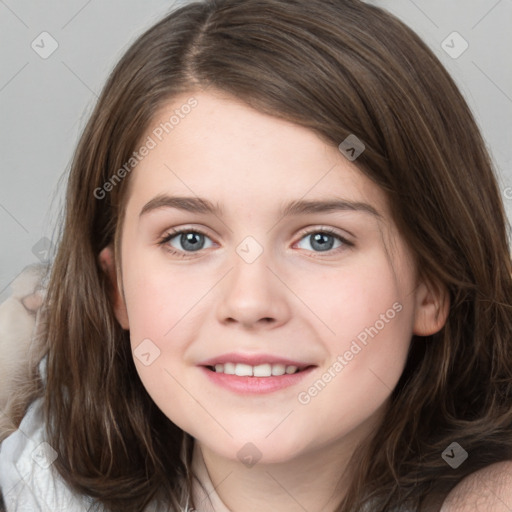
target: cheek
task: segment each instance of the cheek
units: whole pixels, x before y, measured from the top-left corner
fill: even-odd
[[[175,269],[171,272],[167,267],[160,262],[151,262],[146,259],[144,265],[138,266],[127,262],[125,269],[124,288],[127,311],[130,325],[130,331],[135,342],[137,338],[153,337],[157,340],[163,340],[187,315],[193,305],[204,295],[203,284],[200,277],[192,275],[189,271],[185,272]]]
[[[124,292],[130,327],[130,338],[133,357],[137,372],[145,389],[160,409],[174,422],[182,417],[174,418],[173,411],[192,406],[187,402],[188,396],[178,384],[184,381],[179,365],[185,347],[178,334],[183,334],[183,330],[190,329],[187,313],[197,299],[198,291],[182,273],[176,272],[171,273],[160,264],[150,264],[146,261],[143,265],[137,265],[135,259],[126,261],[123,271]]]
[[[379,331],[389,330],[388,326],[411,316],[412,311],[408,304],[407,293],[396,281],[394,275],[385,258],[376,255],[360,262],[356,265],[348,265],[343,268],[329,269],[315,275],[305,272],[295,278],[294,291],[302,301],[322,322],[325,328],[320,332],[325,333],[324,339],[329,345],[343,347],[345,343],[376,324]],[[402,310],[398,316],[396,309]],[[408,326],[411,322],[405,322]]]
[[[414,308],[412,297],[408,290],[409,277],[402,279],[402,284],[397,283],[394,273],[385,258],[374,257],[367,264],[363,262],[356,268],[339,269],[332,273],[325,273],[316,279],[314,287],[307,286],[305,279],[298,293],[302,294],[303,300],[322,321],[323,327],[318,323],[322,342],[328,356],[325,362],[325,372],[317,385],[320,390],[324,384],[331,390],[323,394],[318,404],[325,401],[325,405],[342,400],[348,408],[364,416],[364,410],[371,411],[384,401],[396,384],[404,367],[412,335]]]
[[[130,340],[136,367],[144,386],[157,404],[176,405],[175,401],[180,394],[180,387],[171,375],[183,382],[183,361],[188,344],[195,339],[204,314],[204,308],[212,305],[205,297],[215,282],[215,274],[210,280],[204,271],[171,268],[157,258],[135,258],[136,254],[131,254],[123,263],[123,284],[130,329]],[[136,261],[144,261],[144,265],[139,265]]]

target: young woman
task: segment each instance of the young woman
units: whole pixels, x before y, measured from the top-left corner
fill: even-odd
[[[20,428],[1,444],[0,484],[8,512],[19,508],[60,510],[337,511],[418,511],[509,510],[512,505],[512,281],[505,215],[489,158],[473,117],[451,78],[424,43],[397,19],[382,10],[354,0],[225,0],[191,3],[171,13],[137,40],[113,71],[79,143],[70,174],[65,222],[45,301],[40,360],[30,387],[12,407]]]

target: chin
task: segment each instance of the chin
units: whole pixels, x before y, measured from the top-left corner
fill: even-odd
[[[246,432],[242,437],[236,437],[233,431],[234,438],[226,439],[226,436],[217,437],[216,439],[208,438],[201,436],[194,436],[205,446],[218,455],[229,460],[242,463],[248,467],[250,467],[256,463],[261,464],[278,464],[288,462],[299,456],[306,448],[303,440],[300,444],[293,441],[288,432],[281,436],[272,434],[267,438],[255,435],[252,437],[250,432]],[[301,439],[305,440],[303,434]]]

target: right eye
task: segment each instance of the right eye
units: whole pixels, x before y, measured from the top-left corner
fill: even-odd
[[[213,246],[213,241],[208,236],[201,232],[196,230],[183,230],[179,231],[175,231],[166,235],[159,243],[166,246],[171,252],[182,253],[187,253],[196,252]]]

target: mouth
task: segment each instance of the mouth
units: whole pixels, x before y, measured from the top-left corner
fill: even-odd
[[[201,361],[198,366],[203,370],[205,376],[214,384],[232,392],[247,396],[257,394],[263,394],[277,392],[286,388],[291,388],[296,386],[315,370],[318,366],[307,361],[307,359],[292,359],[276,354],[250,353],[232,352]]]
[[[251,365],[243,363],[226,362],[213,365],[206,365],[205,368],[212,372],[220,374],[231,375],[242,377],[249,377],[264,378],[295,374],[300,373],[314,367],[314,365],[303,365],[299,366],[295,365],[287,365],[279,363],[267,363],[256,365]]]
[[[260,394],[268,394],[295,387],[317,368],[317,365],[291,364],[260,362],[255,365],[225,361],[212,364],[204,364],[200,366],[206,377],[215,385],[237,394],[245,396],[252,396]]]

